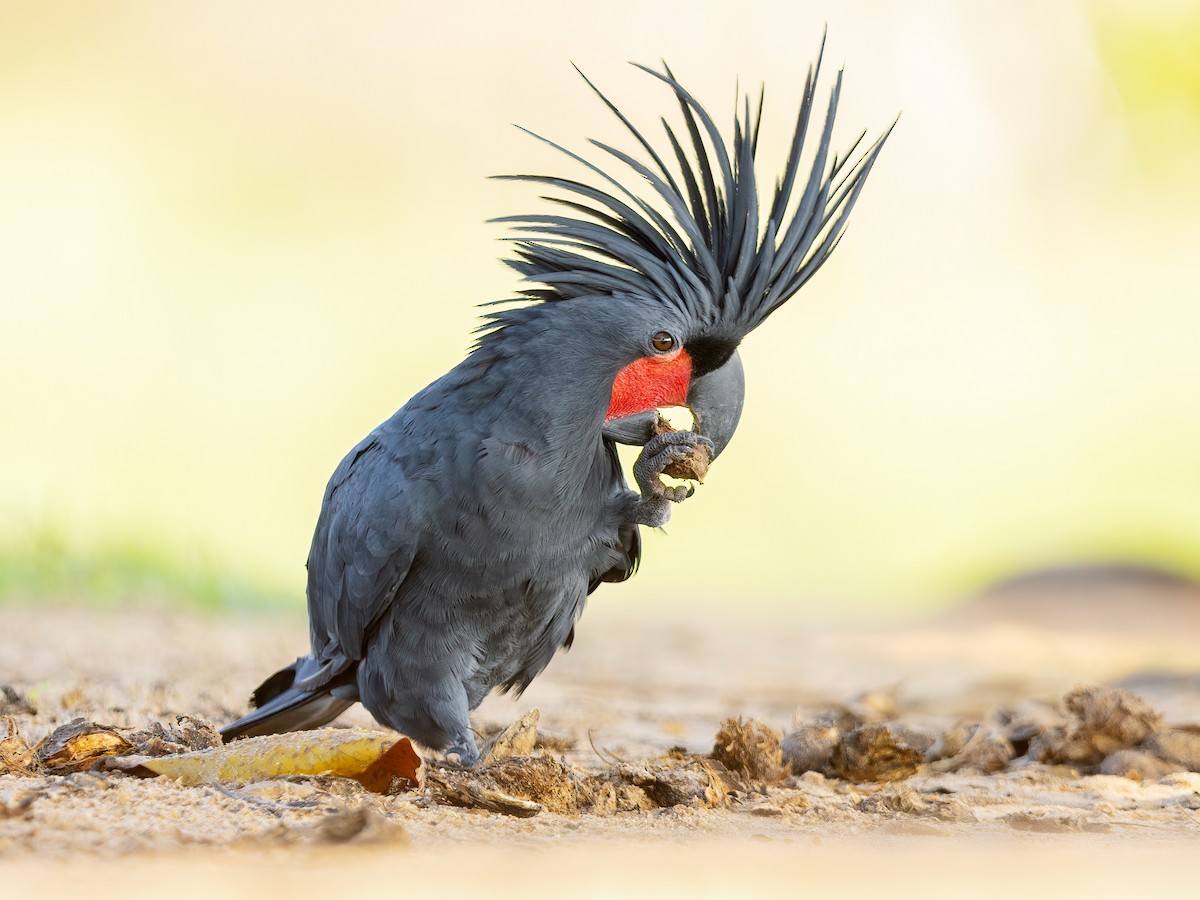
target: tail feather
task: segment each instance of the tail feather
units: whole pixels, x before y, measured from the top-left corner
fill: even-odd
[[[303,689],[295,686],[298,682],[307,680],[310,674],[307,670],[316,664],[311,658],[304,657],[267,678],[253,693],[251,702],[256,708],[252,712],[223,728],[220,733],[226,743],[241,738],[302,730],[319,727],[331,721],[358,700],[357,690],[352,671],[342,677],[316,688]]]

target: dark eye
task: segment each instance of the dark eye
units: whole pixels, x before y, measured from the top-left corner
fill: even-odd
[[[673,336],[663,330],[652,336],[651,343],[654,349],[659,352],[668,352],[674,348],[675,344],[675,340]]]

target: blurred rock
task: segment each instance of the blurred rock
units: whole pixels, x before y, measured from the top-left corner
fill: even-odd
[[[788,766],[796,776],[812,771],[824,773],[829,771],[832,755],[841,738],[842,732],[831,719],[824,717],[812,723],[800,726],[787,734],[781,741],[781,753],[783,763]]]
[[[1041,762],[1091,766],[1118,750],[1135,747],[1161,727],[1161,715],[1137,695],[1117,688],[1103,687],[1087,687],[1077,689],[1066,696],[1064,702],[1069,718],[1067,724],[1046,731],[1032,739],[1028,754]]]
[[[1143,747],[1160,758],[1178,764],[1182,769],[1193,772],[1200,772],[1200,734],[1181,730],[1165,730],[1152,735],[1144,742]]]
[[[0,686],[0,716],[37,715],[37,709],[31,700],[23,694],[19,692],[11,685],[4,684]]]
[[[957,750],[949,755],[931,762],[931,771],[943,773],[963,773],[990,774],[1004,770],[1016,755],[1013,745],[994,721],[986,721],[971,729],[964,728],[960,723],[942,739],[941,746],[943,753],[957,745]],[[927,759],[935,751],[936,745],[926,753]],[[960,744],[964,733],[968,737]]]
[[[900,785],[888,785],[877,793],[869,795],[860,801],[857,808],[862,812],[876,814],[908,815],[935,818],[942,821],[959,823],[978,821],[975,813],[960,800],[925,796],[906,786]]]
[[[909,744],[904,730],[887,723],[875,723],[862,726],[843,736],[832,756],[831,767],[834,774],[852,781],[890,781],[905,778],[915,774],[924,761],[924,751]]]
[[[1167,775],[1183,771],[1183,766],[1163,759],[1149,751],[1128,749],[1116,751],[1105,758],[1100,764],[1097,770],[1099,774],[1119,776],[1145,782],[1152,782]]]
[[[593,812],[604,814],[631,808],[667,808],[680,805],[703,809],[727,806],[741,786],[733,775],[719,761],[698,757],[685,756],[680,758],[668,758],[667,762],[643,765],[621,764],[600,775],[587,779],[584,785],[585,802]]]
[[[1023,700],[1012,707],[999,710],[995,715],[999,726],[1002,730],[1006,739],[1011,743],[1017,756],[1023,756],[1028,752],[1031,741],[1038,736],[1054,728],[1065,726],[1067,719],[1062,710],[1044,702],[1036,700]]]

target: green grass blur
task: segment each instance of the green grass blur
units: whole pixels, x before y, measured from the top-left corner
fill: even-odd
[[[663,535],[648,535],[646,564],[633,582],[602,595],[615,608],[797,609],[806,615],[899,613],[932,607],[1029,568],[1080,562],[1141,562],[1200,577],[1200,316],[1193,259],[1200,240],[1200,15],[1183,1],[965,4],[882,3],[742,4],[731,21],[727,3],[614,3],[589,11],[585,28],[570,7],[539,0],[514,9],[483,3],[416,9],[380,2],[353,5],[88,3],[10,4],[0,13],[0,601],[186,604],[198,609],[302,608],[305,554],[325,481],[347,448],[466,352],[479,303],[511,296],[517,283],[499,263],[502,231],[485,220],[537,206],[535,189],[485,180],[489,174],[536,170],[576,175],[570,164],[509,126],[517,121],[579,149],[587,136],[628,143],[568,66],[572,59],[649,128],[670,102],[623,61],[665,59],[724,122],[735,84],[767,83],[763,170],[779,164],[806,67],[828,20],[830,60],[847,65],[840,143],[904,114],[833,261],[745,346],[749,400],[737,440]]]
[[[281,591],[278,586],[257,584],[237,575],[216,559],[199,555],[170,554],[151,541],[102,545],[88,552],[74,546],[64,534],[47,527],[0,547],[0,602],[43,607],[85,605],[103,609],[140,608],[182,608],[205,614],[236,611],[271,612],[290,611],[296,609],[296,596]]]

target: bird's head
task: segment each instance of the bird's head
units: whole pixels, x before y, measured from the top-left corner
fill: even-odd
[[[704,333],[690,333],[686,326],[660,319],[657,324],[643,329],[649,335],[643,343],[643,352],[619,369],[613,381],[603,432],[609,438],[631,445],[644,444],[654,433],[660,409],[667,407],[687,407],[693,414],[696,428],[715,442],[714,459],[729,442],[740,418],[744,396],[744,375],[736,340]]]
[[[672,90],[684,127],[677,132],[664,117],[665,144],[658,150],[585,75],[584,80],[626,127],[645,155],[642,159],[596,140],[590,143],[629,169],[651,189],[643,197],[582,156],[534,134],[588,169],[591,181],[532,175],[500,176],[545,185],[555,192],[544,198],[562,207],[561,214],[520,215],[499,219],[515,226],[516,257],[507,262],[534,286],[521,293],[535,305],[564,301],[593,310],[598,318],[618,320],[620,339],[609,346],[624,354],[616,368],[602,432],[622,443],[643,444],[650,438],[659,407],[691,407],[700,431],[712,439],[718,453],[729,443],[739,420],[744,396],[744,374],[738,351],[741,340],[802,287],[832,252],[890,129],[847,165],[863,140],[862,134],[843,157],[829,151],[842,78],[838,72],[808,170],[801,172],[821,62],[820,55],[808,73],[788,157],[768,206],[759,199],[754,160],[764,100],[760,93],[753,116],[749,95],[734,118],[732,140],[727,143],[709,114],[665,67],[662,72],[638,66]],[[506,313],[490,313],[484,332],[503,330]]]

